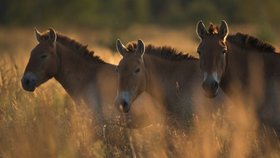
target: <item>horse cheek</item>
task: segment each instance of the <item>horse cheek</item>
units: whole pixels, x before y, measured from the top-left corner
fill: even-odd
[[[47,70],[46,74],[49,74],[47,75],[52,77],[56,75],[54,74],[56,74],[58,70],[57,63],[56,64],[55,60],[51,59],[46,63],[47,65],[47,67],[46,72]]]

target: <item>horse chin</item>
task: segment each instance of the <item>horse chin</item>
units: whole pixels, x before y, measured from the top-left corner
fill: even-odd
[[[29,92],[34,92],[36,88],[35,86],[33,87],[23,87],[23,89]]]
[[[140,120],[136,120],[132,118],[127,119],[129,120],[125,120],[127,121],[126,123],[128,124],[126,124],[128,128],[133,129],[142,129],[151,125],[152,125],[152,123],[143,121],[142,119]]]
[[[26,91],[30,92],[34,92],[36,88],[35,84],[34,86],[27,86],[23,84],[22,83],[22,88]]]
[[[215,98],[218,94],[218,90],[214,91],[216,92],[205,92],[205,96],[209,98]]]

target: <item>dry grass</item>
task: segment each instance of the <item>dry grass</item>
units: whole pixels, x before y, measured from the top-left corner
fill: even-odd
[[[33,93],[26,92],[21,88],[20,81],[25,65],[29,57],[29,52],[36,43],[32,29],[24,29],[18,28],[14,29],[0,28],[0,52],[1,56],[0,63],[0,157],[7,158],[21,157],[25,158],[50,157],[103,157],[107,154],[116,157],[129,157],[130,153],[129,146],[121,134],[125,132],[123,128],[112,126],[108,127],[108,139],[115,142],[108,145],[97,136],[103,131],[94,125],[94,117],[85,105],[75,105],[62,88],[56,81],[52,80],[44,84]],[[194,117],[194,124],[187,133],[164,125],[165,124],[157,124],[141,129],[130,131],[134,144],[136,155],[140,157],[190,157],[203,157],[207,158],[222,157],[238,158],[243,157],[280,157],[280,144],[271,132],[264,130],[259,130],[254,109],[253,103],[247,100],[239,99],[237,104],[233,105],[228,101],[223,104],[208,105],[209,100],[202,100],[196,97],[198,113]],[[115,33],[126,42],[140,38],[146,42],[158,45],[170,45],[195,55],[197,43],[194,28],[178,29],[168,29],[164,28],[135,26],[125,31]],[[117,64],[120,58],[118,54],[112,54],[106,45],[113,45],[109,39],[113,39],[107,31],[71,30],[58,30],[84,43],[88,43],[91,48],[106,61]],[[157,112],[153,109],[154,113],[155,117]]]

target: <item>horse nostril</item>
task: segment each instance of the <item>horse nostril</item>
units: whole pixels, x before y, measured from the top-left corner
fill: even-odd
[[[126,113],[126,111],[127,113],[129,109],[129,105],[127,101],[123,100],[119,103],[121,104],[120,109],[122,111]]]
[[[21,82],[23,89],[27,91],[34,91],[36,87],[37,78],[36,77],[33,73],[29,72],[28,72],[24,74],[22,79]]]
[[[123,106],[125,109],[128,105],[129,104],[125,101],[123,101]]]
[[[203,82],[202,86],[204,90],[209,91],[217,90],[219,85],[218,86],[218,82],[214,81],[213,81],[209,83],[205,82]]]
[[[216,81],[212,83],[211,88],[211,89],[216,90],[218,87],[218,83]]]
[[[23,78],[23,84],[27,86],[30,84],[30,80],[27,78]]]

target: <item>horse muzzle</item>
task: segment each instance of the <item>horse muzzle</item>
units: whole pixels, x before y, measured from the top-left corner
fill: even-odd
[[[37,77],[33,74],[33,73],[29,72],[27,73],[22,77],[21,82],[23,89],[27,91],[33,92],[36,88]]]
[[[219,85],[217,81],[213,80],[209,81],[208,82],[206,81],[203,82],[202,86],[204,90],[205,94],[206,97],[213,98],[217,96],[218,95]]]
[[[130,109],[130,105],[132,105],[127,101],[123,99],[119,99],[119,100],[115,102],[115,104],[120,112],[128,113]]]

